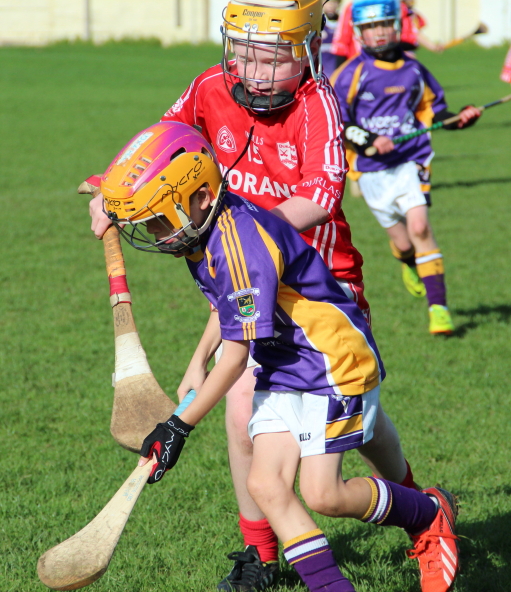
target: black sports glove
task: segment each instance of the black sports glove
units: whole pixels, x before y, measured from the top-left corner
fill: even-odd
[[[154,465],[147,483],[151,484],[159,481],[167,470],[172,468],[177,462],[185,442],[185,439],[195,427],[184,423],[177,415],[173,415],[164,423],[159,423],[153,431],[144,440],[140,453],[144,457],[152,457],[152,453],[156,454],[157,461]]]

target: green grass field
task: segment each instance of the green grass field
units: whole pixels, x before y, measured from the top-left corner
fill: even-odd
[[[197,73],[219,60],[219,48],[212,46],[163,48],[141,43],[102,46],[58,45],[42,49],[0,48],[2,206],[3,215],[0,278],[1,425],[0,440],[0,592],[32,592],[45,590],[36,575],[36,561],[44,551],[75,533],[97,514],[135,466],[136,457],[117,446],[109,434],[114,359],[113,332],[102,246],[89,231],[88,200],[75,192],[84,177],[102,170],[131,136],[159,119]],[[364,255],[367,294],[372,306],[374,331],[389,374],[383,389],[383,403],[397,425],[418,482],[425,486],[438,483],[459,495],[462,571],[455,587],[456,592],[504,592],[511,588],[511,490],[509,369],[511,301],[509,242],[511,182],[510,161],[511,104],[489,110],[475,127],[459,133],[435,132],[432,223],[445,256],[450,304],[457,329],[453,338],[432,338],[427,332],[427,305],[408,296],[401,284],[399,266],[391,257],[384,234],[361,199],[345,196],[345,209],[356,245]],[[222,403],[193,434],[179,464],[159,485],[145,489],[130,519],[106,574],[90,589],[99,592],[213,591],[230,566],[224,555],[242,547],[227,462]],[[136,322],[155,375],[167,393],[173,396],[209,311],[182,262],[124,248]],[[361,592],[420,592],[416,564],[406,559],[407,537],[396,529],[377,529],[354,521],[317,518],[334,547],[339,562]],[[468,44],[439,55],[419,54],[445,87],[452,111],[470,103],[482,104],[509,93],[511,88],[498,80],[506,48],[484,50]],[[305,590],[282,561],[283,578],[277,590]],[[366,474],[355,453],[346,456],[347,476]]]

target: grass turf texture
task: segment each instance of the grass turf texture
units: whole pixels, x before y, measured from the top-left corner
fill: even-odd
[[[75,533],[98,513],[135,466],[136,457],[117,446],[109,434],[113,361],[113,332],[101,243],[90,234],[86,197],[76,196],[76,187],[88,175],[102,171],[129,138],[161,117],[195,75],[220,58],[215,46],[161,48],[141,43],[95,46],[62,44],[42,49],[0,48],[3,187],[0,197],[4,218],[1,254],[0,344],[2,375],[1,403],[0,592],[30,592],[46,589],[36,578],[36,561],[44,551]],[[383,404],[395,422],[418,481],[425,486],[438,483],[461,496],[460,532],[463,566],[454,590],[499,592],[509,589],[511,550],[510,412],[507,382],[511,307],[510,266],[508,255],[510,175],[509,165],[511,106],[504,105],[487,112],[475,127],[459,133],[436,131],[431,220],[445,257],[450,304],[457,330],[449,339],[428,336],[426,303],[409,297],[401,283],[399,266],[391,257],[385,236],[362,201],[346,195],[345,207],[355,242],[364,255],[367,294],[372,304],[374,331],[389,374],[383,389]],[[224,555],[242,547],[227,461],[222,403],[193,434],[177,467],[159,485],[145,489],[118,545],[108,572],[91,589],[101,592],[211,591],[231,567]],[[129,283],[134,299],[134,315],[154,373],[164,389],[173,396],[209,312],[182,261],[138,253],[125,247]],[[317,517],[334,547],[337,559],[360,591],[419,592],[416,564],[405,559],[406,536],[398,529],[379,529],[352,521]],[[420,57],[444,85],[452,111],[468,103],[482,104],[509,93],[509,86],[497,80],[506,48],[486,50],[467,44],[438,56],[421,51]],[[354,452],[345,457],[345,473],[349,476],[368,474]],[[294,573],[283,564],[284,575],[278,590],[304,590]]]

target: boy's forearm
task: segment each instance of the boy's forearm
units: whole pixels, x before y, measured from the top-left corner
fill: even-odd
[[[223,351],[220,359],[208,376],[204,382],[194,401],[181,413],[180,418],[188,424],[195,425],[220,401],[241,376],[246,369],[246,365],[249,353],[249,341],[223,341]]]
[[[304,232],[309,229],[322,224],[329,220],[330,215],[323,207],[306,198],[298,196],[284,201],[270,211],[277,216],[290,224],[299,232]]]
[[[194,363],[206,366],[209,362],[218,348],[221,342],[221,336],[218,313],[217,311],[212,311],[202,336],[192,357],[190,364]]]

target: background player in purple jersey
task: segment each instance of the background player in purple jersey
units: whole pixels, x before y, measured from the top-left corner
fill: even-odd
[[[334,517],[349,517],[379,525],[405,528],[415,544],[410,556],[419,559],[423,592],[446,592],[459,569],[455,530],[456,506],[453,495],[436,487],[420,491],[376,477],[342,479],[343,452],[357,448],[369,465],[405,463],[400,446],[396,446],[394,430],[379,401],[380,384],[385,372],[370,329],[359,307],[344,294],[316,250],[307,244],[288,222],[227,191],[212,148],[195,128],[173,121],[154,125],[140,137],[162,146],[161,154],[141,176],[137,189],[127,190],[125,181],[139,159],[140,141],[134,154],[114,160],[102,180],[106,213],[133,247],[185,257],[196,284],[219,313],[223,353],[186,410],[160,424],[143,440],[141,465],[154,454],[157,458],[148,482],[155,483],[177,462],[185,441],[198,422],[217,404],[245,370],[249,351],[258,363],[252,417],[247,428],[254,445],[254,456],[246,486],[284,545],[284,555],[312,592],[354,592],[354,587],[339,569],[327,540],[293,490],[297,471],[301,464],[300,489],[306,504],[315,511]],[[253,581],[250,590],[261,590],[268,582]],[[272,571],[268,570],[266,577],[271,583]]]
[[[337,67],[337,56],[331,52],[331,45],[338,22],[340,1],[338,0],[328,0],[323,4],[323,9],[326,19],[324,28],[322,32],[322,43],[321,47],[323,70],[324,73],[329,79]]]
[[[430,164],[434,155],[429,134],[423,134],[401,144],[394,144],[391,138],[409,133],[450,117],[442,87],[424,66],[398,48],[401,20],[398,0],[354,0],[353,5],[353,21],[356,35],[362,46],[361,53],[341,66],[332,76],[332,84],[340,101],[345,123],[345,135],[350,144],[349,158],[351,170],[359,175],[359,185],[365,200],[380,224],[389,234],[393,255],[402,262],[403,280],[409,292],[418,297],[426,295],[429,301],[430,333],[451,334],[454,328],[447,306],[443,259],[429,222],[427,209],[430,204]],[[473,124],[481,114],[474,106],[461,109],[459,121],[445,129],[460,129]],[[366,150],[372,146],[377,150],[375,156],[366,156]]]

